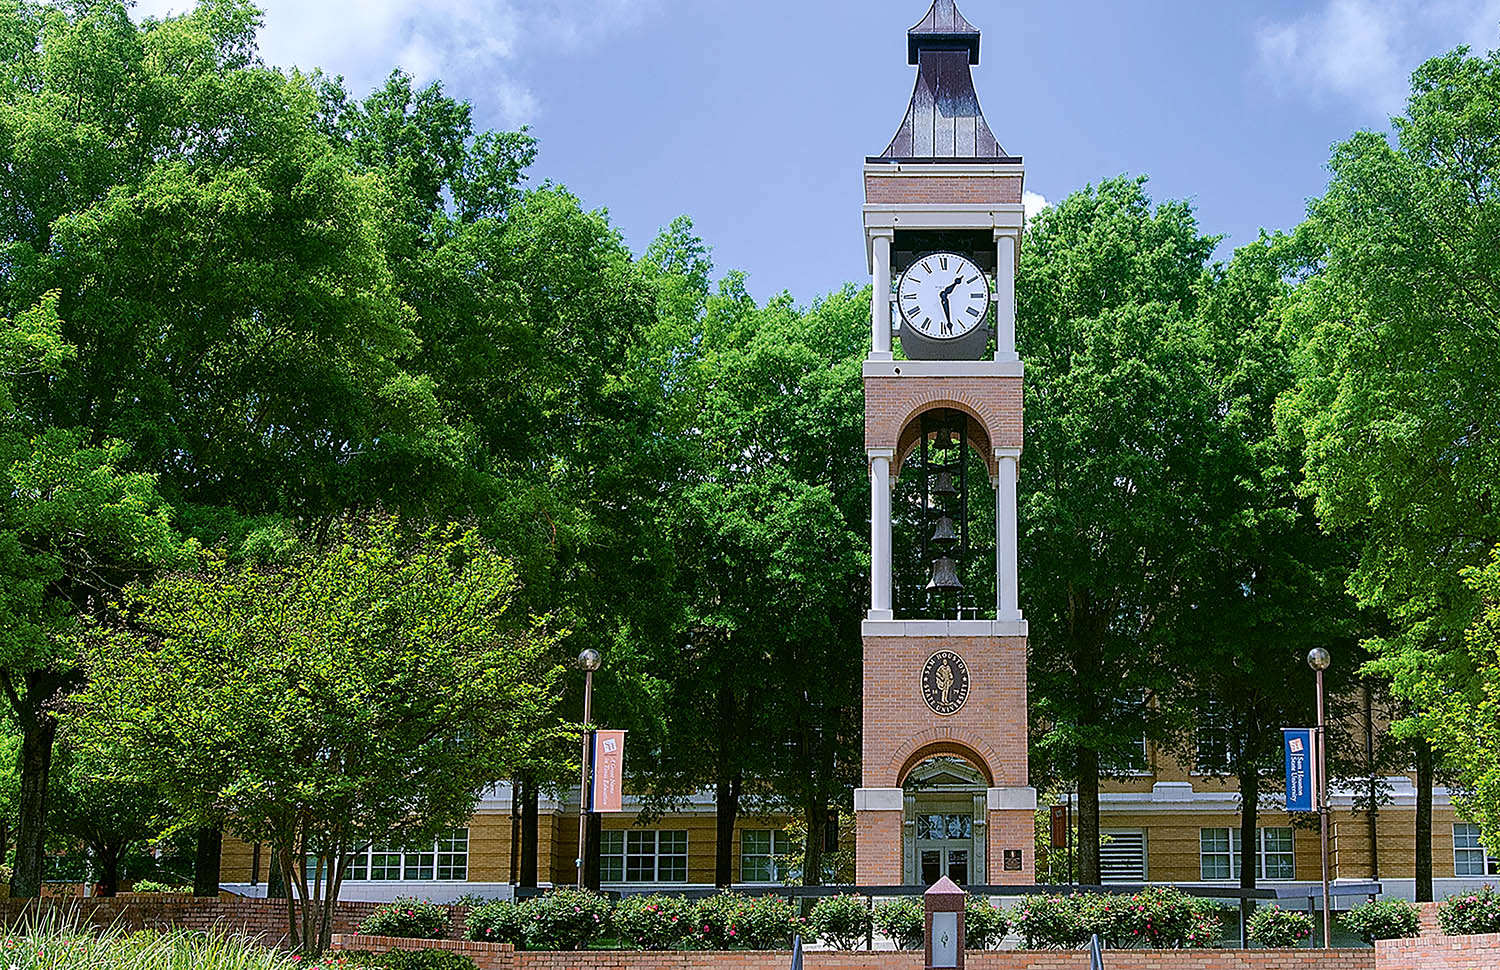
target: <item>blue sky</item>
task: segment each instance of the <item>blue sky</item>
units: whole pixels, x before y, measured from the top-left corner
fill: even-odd
[[[865,273],[860,219],[862,158],[882,151],[901,118],[915,77],[905,58],[905,30],[926,12],[924,0],[278,0],[260,0],[267,14],[261,49],[267,62],[342,72],[357,93],[369,89],[397,64],[473,103],[482,126],[530,125],[542,149],[532,177],[566,184],[590,207],[605,207],[636,253],[675,215],[690,215],[721,268],[746,270],[751,291],[763,299],[785,288],[803,303]],[[1465,43],[1481,53],[1500,45],[1500,0],[1264,0],[1256,4],[1212,2],[959,0],[960,10],[984,32],[976,82],[989,122],[1007,151],[1025,156],[1027,187],[1039,204],[1116,173],[1148,173],[1153,197],[1191,199],[1205,231],[1228,236],[1221,255],[1267,229],[1292,228],[1324,186],[1330,146],[1361,128],[1383,130],[1404,105],[1409,73],[1425,59]],[[140,13],[180,12],[191,0],[139,0]]]

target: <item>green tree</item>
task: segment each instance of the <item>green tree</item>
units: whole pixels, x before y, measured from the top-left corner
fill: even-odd
[[[162,835],[170,823],[169,808],[152,787],[122,775],[116,765],[117,752],[83,749],[60,745],[49,779],[48,842],[63,853],[83,848],[93,880],[97,881],[102,896],[111,897],[117,894],[127,856]]]
[[[1465,581],[1481,599],[1481,612],[1462,644],[1462,661],[1440,671],[1429,671],[1416,685],[1424,700],[1424,707],[1436,728],[1434,738],[1444,752],[1462,791],[1456,800],[1466,817],[1479,824],[1485,845],[1500,846],[1500,548],[1495,549],[1484,568],[1472,567],[1464,572]]]
[[[1297,455],[1274,426],[1275,399],[1295,384],[1294,340],[1280,325],[1279,307],[1292,294],[1292,278],[1307,256],[1294,240],[1278,236],[1243,247],[1205,279],[1197,307],[1201,329],[1209,344],[1211,365],[1204,375],[1216,401],[1202,487],[1204,506],[1193,534],[1181,583],[1194,608],[1178,612],[1174,667],[1182,672],[1182,689],[1161,696],[1162,703],[1192,717],[1194,731],[1180,733],[1176,749],[1203,775],[1235,778],[1240,798],[1241,888],[1256,887],[1258,808],[1263,795],[1278,788],[1282,756],[1281,727],[1314,723],[1314,679],[1304,659],[1314,645],[1332,649],[1338,663],[1328,673],[1330,769],[1341,765],[1340,705],[1353,699],[1355,604],[1345,589],[1355,550],[1348,538],[1323,534],[1309,500],[1298,494]]]
[[[1212,351],[1194,316],[1199,287],[1216,240],[1200,234],[1189,205],[1176,201],[1152,207],[1141,179],[1116,178],[1073,194],[1032,220],[1017,280],[1019,350],[1027,365],[1027,442],[1020,496],[1022,590],[1032,630],[1030,646],[1031,713],[1036,726],[1034,774],[1076,778],[1079,797],[1079,877],[1083,883],[1098,884],[1098,780],[1102,774],[1136,769],[1130,753],[1154,726],[1150,695],[1168,693],[1175,683],[1170,650],[1184,604],[1182,590],[1194,535],[1206,515],[1215,397],[1211,392]]]
[[[1395,139],[1366,131],[1335,147],[1327,195],[1313,203],[1304,228],[1317,256],[1285,318],[1299,341],[1299,386],[1280,403],[1279,420],[1302,452],[1304,478],[1321,520],[1330,529],[1358,528],[1364,538],[1350,588],[1363,604],[1377,611],[1390,630],[1368,642],[1376,657],[1366,669],[1389,680],[1408,713],[1393,729],[1413,744],[1419,769],[1418,898],[1431,898],[1430,847],[1432,756],[1427,743],[1447,733],[1435,716],[1434,691],[1457,690],[1474,674],[1462,644],[1479,611],[1479,595],[1462,577],[1465,569],[1483,566],[1500,536],[1495,484],[1500,478],[1500,448],[1494,411],[1500,398],[1500,259],[1493,242],[1500,217],[1500,157],[1495,148],[1500,130],[1500,59],[1471,57],[1462,47],[1417,69],[1405,116],[1394,119]]]
[[[91,656],[90,683],[76,698],[78,734],[85,749],[125,751],[131,778],[164,793],[183,816],[225,820],[230,830],[249,842],[267,842],[295,891],[288,902],[290,940],[316,952],[329,945],[333,912],[353,854],[372,843],[412,844],[466,823],[484,789],[523,763],[545,760],[562,738],[554,713],[558,670],[546,659],[555,635],[512,603],[517,581],[512,566],[470,532],[451,527],[406,534],[392,518],[342,524],[326,551],[305,550],[279,570],[209,561],[205,575],[174,574],[133,592],[128,608],[148,637],[111,637]]]

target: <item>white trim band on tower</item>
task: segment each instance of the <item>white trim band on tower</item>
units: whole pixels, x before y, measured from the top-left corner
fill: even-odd
[[[856,788],[854,792],[854,808],[856,812],[867,811],[903,811],[905,791],[901,788]]]
[[[988,788],[986,794],[987,810],[1025,810],[1035,812],[1037,803],[1037,793],[1035,787],[1023,786],[1014,786],[1010,787],[996,787]]]

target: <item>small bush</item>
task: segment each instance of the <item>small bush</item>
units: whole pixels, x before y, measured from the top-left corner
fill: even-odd
[[[1247,922],[1251,941],[1262,947],[1275,948],[1298,947],[1310,939],[1312,932],[1312,919],[1308,914],[1271,905],[1256,911]]]
[[[1341,916],[1340,920],[1346,929],[1358,935],[1368,944],[1381,939],[1418,937],[1420,930],[1420,910],[1414,905],[1402,899],[1372,900],[1353,908]]]
[[[558,889],[522,903],[522,934],[526,948],[534,950],[581,950],[606,933],[610,926],[611,903],[607,897],[589,890]]]
[[[678,948],[693,934],[695,913],[692,903],[680,896],[654,894],[626,896],[616,905],[613,915],[614,927],[623,945],[633,946],[648,950],[668,950]]]
[[[1033,895],[1022,897],[1009,916],[1012,928],[1020,935],[1026,948],[1076,948],[1088,941],[1090,932],[1084,925],[1077,897]]]
[[[886,901],[874,908],[874,926],[900,949],[911,950],[920,949],[924,946],[925,912],[923,901],[915,896]]]
[[[868,897],[851,894],[841,894],[820,898],[811,910],[809,922],[818,939],[840,950],[852,950],[862,947],[873,926],[873,917]]]
[[[444,936],[449,920],[448,907],[409,897],[402,897],[377,907],[361,924],[359,932],[370,935],[423,939],[438,939]]]
[[[986,897],[971,895],[966,899],[965,914],[965,948],[971,950],[998,949],[1009,929],[1010,922],[1004,910],[992,905]]]
[[[471,940],[524,946],[525,941],[522,905],[510,900],[490,900],[473,905],[466,918],[467,936]]]
[[[808,923],[787,900],[778,896],[748,897],[734,892],[724,892],[703,899],[695,909],[693,941],[703,949],[749,949],[762,950],[781,949],[789,946],[794,933],[803,932],[808,928]]]
[[[144,879],[135,882],[132,886],[130,891],[134,893],[151,894],[192,895],[194,890],[192,884],[180,885],[172,885],[154,880]]]
[[[1450,935],[1467,935],[1500,932],[1500,899],[1493,887],[1486,885],[1481,889],[1451,896],[1442,901],[1438,908],[1438,921],[1444,933]]]

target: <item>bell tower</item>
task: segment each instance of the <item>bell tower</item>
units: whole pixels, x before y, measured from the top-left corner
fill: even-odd
[[[865,159],[863,223],[874,288],[871,351],[863,366],[866,447],[871,481],[871,600],[863,631],[863,786],[855,791],[857,882],[862,885],[914,884],[948,876],[960,884],[1032,884],[1035,790],[1028,785],[1026,661],[1027,633],[1017,589],[1017,475],[1022,446],[1022,364],[1016,352],[1014,279],[1024,222],[1022,160],[1001,148],[980,107],[970,69],[979,62],[980,33],[949,0],[934,0],[925,17],[908,32],[908,61],[917,68],[916,85],[904,118],[884,153]]]

